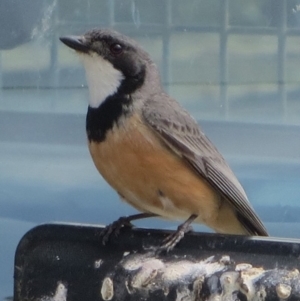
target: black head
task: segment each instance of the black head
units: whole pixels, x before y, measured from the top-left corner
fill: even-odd
[[[117,91],[119,93],[129,94],[133,92],[143,84],[145,76],[147,65],[150,61],[149,55],[134,41],[129,38],[118,33],[112,30],[93,29],[82,36],[73,36],[61,37],[60,40],[69,47],[75,50],[81,57],[85,66],[90,91],[93,93],[103,94],[111,95]],[[102,92],[94,86],[101,86]]]

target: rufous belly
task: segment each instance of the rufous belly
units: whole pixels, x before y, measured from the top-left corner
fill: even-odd
[[[89,147],[91,155],[97,168],[105,180],[131,205],[140,211],[154,213],[165,218],[179,220],[184,220],[192,214],[198,215],[197,222],[203,223],[219,232],[242,234],[246,233],[236,218],[234,211],[227,202],[222,200],[219,194],[213,189],[211,185],[193,170],[177,155],[170,150],[149,127],[143,123],[139,115],[133,115],[107,133],[105,141],[99,143],[91,141]]]

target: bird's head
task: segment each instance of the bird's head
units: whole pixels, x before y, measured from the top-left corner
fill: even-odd
[[[81,36],[68,36],[59,38],[63,43],[77,52],[82,60],[85,68],[90,95],[90,107],[98,107],[107,97],[117,93],[130,94],[134,92],[142,86],[145,80],[148,65],[153,65],[149,56],[136,42],[125,36],[112,30],[102,29],[94,29]]]

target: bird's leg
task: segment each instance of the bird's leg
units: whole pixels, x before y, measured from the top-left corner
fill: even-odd
[[[101,235],[103,237],[102,240],[103,245],[105,245],[109,239],[109,238],[113,232],[115,236],[118,236],[122,227],[133,227],[133,223],[132,225],[131,221],[147,218],[158,216],[156,214],[148,213],[139,213],[141,214],[137,214],[125,217],[121,217],[117,220],[105,227],[102,232]]]
[[[177,230],[173,233],[168,236],[164,239],[162,245],[156,250],[159,252],[165,251],[168,252],[170,251],[179,243],[186,233],[192,230],[191,224],[198,216],[194,214],[190,216],[185,222],[178,226]]]

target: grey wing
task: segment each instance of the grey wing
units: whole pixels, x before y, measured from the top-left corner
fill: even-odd
[[[144,106],[142,114],[145,120],[148,124],[173,151],[185,160],[192,168],[209,182],[225,199],[229,201],[236,210],[237,216],[240,221],[248,232],[252,235],[268,236],[267,231],[249,202],[243,188],[222,156],[215,147],[200,129],[196,121],[174,100],[165,94],[160,94],[147,101]]]

